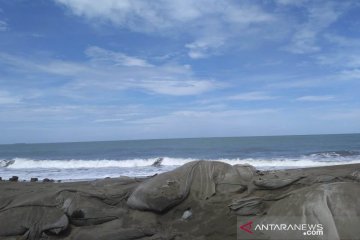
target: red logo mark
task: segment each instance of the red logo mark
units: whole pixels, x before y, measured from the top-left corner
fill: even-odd
[[[240,226],[240,230],[241,229],[251,234],[253,234],[253,232],[251,230],[253,222],[254,221],[251,221],[247,222],[247,223]]]

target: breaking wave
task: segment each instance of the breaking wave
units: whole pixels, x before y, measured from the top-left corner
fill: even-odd
[[[159,158],[138,159],[118,160],[107,159],[89,160],[84,159],[82,160],[75,159],[63,160],[50,159],[46,160],[41,160],[25,158],[16,158],[8,160],[0,160],[0,168],[15,169],[35,169],[39,168],[46,169],[83,169],[106,168],[126,168],[151,167]],[[287,168],[310,167],[345,164],[360,163],[360,155],[358,154],[346,155],[335,152],[325,152],[323,153],[313,153],[308,155],[295,158],[281,157],[264,159],[266,158],[240,158],[228,159],[224,158],[214,159],[203,159],[206,160],[214,160],[224,162],[232,165],[239,164],[250,164],[258,168]],[[182,158],[162,157],[161,166],[180,166],[186,163],[201,159],[191,158]]]
[[[358,151],[353,151],[343,150],[341,151],[333,151],[317,152],[309,154],[310,157],[317,158],[343,158],[355,156],[359,156],[360,154],[360,152]]]

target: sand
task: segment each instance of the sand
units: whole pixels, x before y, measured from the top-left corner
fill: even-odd
[[[147,178],[135,178],[123,177],[91,181],[62,183],[52,182],[20,182],[0,181],[0,239],[80,239],[93,240],[141,239],[145,240],[164,239],[222,240],[233,239],[360,239],[360,164],[273,171],[259,171],[249,165],[238,165],[232,166],[221,162],[195,161],[184,165],[172,171]],[[254,229],[256,223],[267,222],[278,223],[321,223],[323,228],[323,234],[307,238],[294,231],[287,231],[285,237],[283,231],[258,231]],[[239,226],[252,220],[251,233],[242,230]]]

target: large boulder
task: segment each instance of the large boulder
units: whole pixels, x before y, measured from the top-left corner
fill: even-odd
[[[44,234],[58,235],[59,234],[68,228],[69,222],[67,216],[59,209],[54,207],[32,206],[26,206],[0,210],[0,237],[7,237],[12,236],[23,235],[25,239],[34,240],[40,239],[40,237]]]
[[[148,210],[157,212],[161,212],[165,211],[181,202],[190,195],[200,201],[208,199],[217,193],[222,194],[233,192],[241,192],[245,190],[244,180],[237,170],[237,169],[230,165],[225,163],[213,161],[195,161],[186,164],[172,171],[160,174],[146,181],[138,186],[128,199],[127,205],[138,210]]]
[[[121,207],[121,203],[125,204],[128,194],[138,184],[134,179],[122,178],[114,180],[99,180],[89,183],[67,183],[63,184],[41,183],[23,183],[15,188],[11,187],[12,191],[2,191],[0,195],[0,239],[22,236],[24,240],[40,239],[45,235],[60,235],[66,232],[70,224],[73,226],[89,226],[98,225],[113,221],[126,215],[127,210]],[[12,187],[16,183],[7,183]]]
[[[323,235],[314,237],[314,239],[334,240],[347,239],[358,239],[360,235],[360,198],[360,183],[338,182],[337,183],[319,184],[293,191],[289,196],[274,203],[268,210],[266,215],[261,218],[259,224],[267,222],[274,224],[288,223],[295,222],[299,224],[322,224],[323,228]],[[279,234],[283,234],[283,232],[273,231],[269,239],[283,239]],[[287,239],[293,238],[290,231]]]

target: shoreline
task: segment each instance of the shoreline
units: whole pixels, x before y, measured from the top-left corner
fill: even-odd
[[[62,169],[54,168],[39,168],[42,172],[39,176],[35,171],[33,175],[28,173],[35,170],[32,169],[12,168],[7,169],[5,166],[1,172],[0,170],[0,181],[8,181],[12,178],[17,177],[19,182],[30,182],[32,178],[36,178],[38,182],[47,181],[56,182],[68,182],[91,181],[107,178],[114,178],[126,176],[126,177],[139,178],[144,178],[158,174],[169,172],[190,162],[195,161],[223,162],[231,165],[246,164],[252,165],[250,161],[242,162],[244,160],[233,160],[223,159],[213,160],[209,159],[201,160],[190,160],[186,161],[181,165],[163,165],[161,163],[154,165],[160,158],[155,158],[151,161],[147,160],[149,165],[144,166],[110,167],[72,168],[60,168]],[[296,169],[302,169],[317,168],[337,166],[348,165],[355,165],[360,164],[360,160],[346,161],[342,162],[338,161],[332,162],[330,161],[308,162],[314,165],[285,165],[291,162],[284,162],[285,166],[279,166],[279,160],[276,161],[277,166],[268,166],[273,162],[264,162],[265,166],[259,166],[258,160],[254,161],[258,164],[253,166],[259,170],[264,171],[284,171]],[[84,174],[84,170],[86,170],[85,175],[87,175],[90,171],[92,175],[100,170],[102,177],[92,177],[76,178],[77,173],[81,175]],[[121,172],[127,172],[132,170],[136,174],[121,174]],[[45,173],[48,169],[52,174],[45,175]],[[64,178],[64,174],[75,177]],[[292,164],[299,162],[294,160]],[[138,171],[143,173],[138,175]],[[122,162],[120,159],[116,161]],[[59,173],[60,177],[56,177]],[[120,172],[120,175],[115,173]],[[96,160],[89,160],[90,162]],[[163,158],[167,160],[167,157]],[[106,175],[108,171],[109,175]],[[28,176],[24,176],[25,173]]]
[[[304,215],[306,222],[321,221],[326,230],[320,239],[329,239],[332,227],[326,219],[334,219],[339,239],[356,239],[360,234],[360,230],[355,227],[346,227],[346,223],[350,223],[350,218],[339,221],[338,216],[352,216],[358,224],[360,213],[360,164],[349,164],[321,167],[260,171],[249,165],[231,165],[220,162],[202,161],[193,161],[168,172],[144,178],[123,177],[71,182],[18,182],[0,181],[0,239],[13,240],[20,236],[27,236],[27,239],[39,239],[43,237],[50,239],[140,239],[144,240],[163,239],[190,239],[199,240],[208,239],[212,240],[223,239],[244,239],[248,236],[241,231],[237,232],[239,219],[246,219],[250,217],[253,221],[264,221],[272,216],[292,213],[296,217],[298,209],[307,209],[317,213],[316,218],[310,213]],[[280,239],[275,233],[266,233],[269,239]],[[287,233],[288,240],[295,239],[292,233]],[[326,204],[321,200],[326,196]]]

